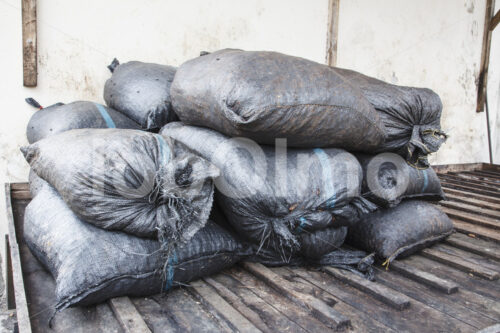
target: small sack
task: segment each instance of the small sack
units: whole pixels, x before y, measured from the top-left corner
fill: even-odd
[[[38,194],[26,208],[24,224],[24,235],[26,243],[34,255],[51,273],[56,282],[57,311],[72,306],[86,306],[98,303],[110,298],[121,296],[146,296],[164,291],[204,276],[211,275],[231,266],[251,253],[249,249],[234,239],[231,235],[211,221],[192,237],[189,243],[174,249],[170,258],[166,263],[159,241],[136,237],[120,232],[108,231],[97,228],[79,219],[67,206],[55,190],[49,186],[44,186]]]
[[[104,89],[104,100],[108,106],[115,109],[137,122],[143,129],[150,130],[158,130],[166,123],[177,119],[171,105],[170,88],[176,71],[175,67],[157,64],[133,61],[121,64],[115,59],[109,67],[113,74],[106,82]]]
[[[440,181],[434,170],[430,167],[426,169],[416,168],[412,167],[398,155],[390,153],[385,153],[376,155],[355,154],[363,169],[364,178],[363,176],[362,195],[369,200],[381,206],[388,207],[392,207],[398,204],[404,199],[413,199],[437,201],[445,199],[445,195],[441,187]]]
[[[55,187],[69,207],[83,220],[96,226],[110,230],[118,230],[142,237],[160,238],[167,247],[189,240],[207,221],[213,201],[213,177],[218,175],[218,170],[205,160],[191,153],[186,147],[160,135],[136,130],[102,129],[77,129],[47,138],[22,148],[25,158],[37,175]]]
[[[397,257],[404,257],[433,244],[449,236],[453,231],[453,224],[446,214],[441,211],[434,205],[426,202],[413,200],[415,201],[405,201],[393,208],[382,209],[364,216],[361,221],[349,228],[347,243],[369,252],[375,252],[380,258],[385,259],[388,264]]]
[[[67,104],[58,104],[38,110],[33,114],[28,123],[26,131],[26,135],[29,143],[31,144],[44,138],[73,129],[90,128],[111,128],[140,129],[139,125],[131,119],[112,109],[97,103],[85,101],[77,101]]]
[[[286,138],[288,147],[333,147],[370,152],[379,147],[385,141],[385,130],[378,114],[363,96],[360,91],[352,86],[340,75],[331,70],[328,66],[304,59],[274,52],[248,51],[226,49],[187,61],[179,67],[171,87],[172,105],[180,120],[188,125],[202,126],[211,128],[226,135],[236,137],[246,137],[263,144],[274,144],[276,138]]]
[[[341,75],[353,86],[359,89],[364,97],[369,101],[378,112],[386,132],[386,140],[372,152],[396,152],[404,156],[409,163],[417,167],[427,168],[429,164],[427,160],[427,155],[437,151],[447,137],[441,129],[440,123],[442,110],[442,103],[440,97],[431,89],[409,87],[393,85],[351,70],[336,68],[331,69]]]
[[[161,134],[183,143],[211,162],[221,170],[221,175],[215,181],[217,187],[216,200],[229,222],[239,234],[260,247],[270,247],[281,253],[295,253],[300,250],[300,241],[296,229],[302,229],[304,233],[331,227],[342,227],[358,219],[360,215],[371,211],[377,207],[360,197],[361,175],[361,168],[354,156],[341,149],[290,149],[283,150],[270,146],[260,146],[248,140],[232,139],[210,129],[184,125],[177,122],[168,124],[162,129]]]

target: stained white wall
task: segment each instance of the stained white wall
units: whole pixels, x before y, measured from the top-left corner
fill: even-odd
[[[450,135],[448,142],[429,160],[435,164],[482,162],[489,162],[486,131],[486,113],[475,113],[477,93],[476,81],[479,75],[485,8],[486,0],[380,0],[376,1],[364,0],[340,1],[338,66],[351,68],[395,84],[428,87],[440,94],[443,104],[442,126]],[[492,40],[492,48],[488,92],[491,117],[490,121],[496,152],[496,162],[500,164],[500,145],[499,138],[500,122],[497,118],[500,102],[499,96],[500,62],[500,28],[497,28]]]
[[[34,110],[23,101],[26,96],[33,96],[43,105],[82,99],[102,102],[102,87],[109,74],[106,67],[115,56],[122,61],[139,60],[178,65],[187,59],[197,56],[200,50],[212,51],[220,48],[231,47],[253,50],[274,50],[323,62],[325,58],[328,0],[195,0],[189,1],[167,0],[108,0],[66,1],[48,0],[38,1],[38,88],[26,88],[22,86],[21,14],[19,0],[0,0],[0,91],[2,115],[0,119],[0,183],[27,180],[28,169],[18,149],[26,143],[25,127]],[[484,16],[485,0],[341,0],[338,49],[338,64],[398,84],[431,87],[441,96],[444,106],[442,125],[450,132],[449,142],[431,159],[435,163],[454,163],[488,161],[485,113],[475,114],[476,88],[475,81],[478,76]],[[493,36],[490,70],[489,101],[497,164],[500,163],[500,119],[497,115],[500,105],[500,27]],[[6,232],[3,191],[0,191],[0,236]],[[4,245],[0,244],[3,257]]]

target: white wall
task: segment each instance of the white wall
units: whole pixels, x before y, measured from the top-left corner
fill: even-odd
[[[443,103],[442,126],[450,135],[448,142],[430,159],[433,164],[480,162],[489,162],[488,156],[485,113],[475,113],[477,93],[476,81],[479,74],[485,7],[486,0],[380,0],[376,1],[364,0],[341,0],[339,25],[338,66],[354,69],[389,82],[402,85],[429,87],[439,94]],[[492,49],[488,91],[492,128],[494,126],[499,107],[500,50],[499,35],[497,31],[492,42]],[[496,162],[500,164],[500,143],[498,143]],[[498,129],[493,136],[498,142]],[[500,122],[496,122],[499,129]]]
[[[182,1],[174,0],[38,1],[38,41],[39,63],[38,88],[23,88],[22,81],[21,17],[19,0],[0,0],[0,94],[3,112],[0,122],[0,182],[27,180],[28,169],[18,148],[26,143],[24,127],[35,110],[24,103],[24,97],[33,96],[43,105],[80,99],[102,101],[102,86],[110,74],[106,68],[114,56],[124,62],[132,59],[178,65],[187,59],[197,56],[200,50],[210,51],[227,47],[274,50],[323,62],[325,58],[328,0],[204,0]],[[475,81],[478,75],[483,27],[485,0],[341,0],[339,28],[338,64],[398,84],[430,87],[440,94],[444,105],[442,126],[451,134],[449,141],[431,160],[435,163],[452,163],[488,161],[484,113],[475,114],[476,90]],[[500,106],[500,28],[494,33],[490,68],[489,101],[496,144],[496,162],[500,164],[500,117],[496,117]],[[0,235],[6,232],[3,191],[0,192]],[[0,244],[3,257],[4,245]]]

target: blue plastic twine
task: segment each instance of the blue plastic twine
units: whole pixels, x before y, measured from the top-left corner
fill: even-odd
[[[116,126],[105,107],[103,105],[96,103],[94,103],[96,106],[102,117],[105,121],[106,124],[108,128],[116,128]]]
[[[159,143],[160,163],[161,166],[165,166],[169,161],[171,157],[171,152],[170,148],[163,137],[162,136],[157,134],[156,137]]]
[[[173,251],[173,254],[168,260],[166,272],[166,279],[165,290],[169,290],[173,285],[174,273],[174,265],[178,264],[178,259],[176,251]]]

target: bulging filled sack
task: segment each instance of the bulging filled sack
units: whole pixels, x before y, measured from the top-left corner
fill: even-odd
[[[170,258],[166,263],[159,241],[136,237],[120,232],[103,230],[81,220],[68,208],[55,190],[49,186],[44,186],[39,193],[26,208],[24,224],[24,235],[27,245],[38,260],[49,270],[56,281],[57,310],[76,305],[86,306],[104,301],[110,298],[121,296],[145,296],[158,293],[206,275],[213,274],[232,265],[251,253],[249,249],[237,241],[227,232],[211,221],[193,236],[189,243],[174,248]]]
[[[270,247],[281,253],[295,253],[300,250],[300,242],[296,230],[300,229],[306,232],[332,227],[341,227],[354,222],[360,215],[375,209],[374,205],[360,197],[361,168],[354,156],[341,149],[285,149],[285,147],[260,146],[247,139],[233,139],[209,129],[184,125],[178,121],[166,125],[160,133],[184,144],[218,167],[222,174],[214,181],[217,187],[216,200],[230,223],[240,234],[261,247]]]
[[[341,76],[327,66],[311,61],[274,52],[254,52],[226,49],[187,61],[179,67],[171,87],[172,105],[180,120],[189,125],[209,127],[229,136],[242,136],[264,144],[274,144],[276,138],[286,138],[288,146],[299,147],[337,147],[349,150],[372,151],[380,146],[385,140],[385,130],[378,114],[363,96],[359,90],[353,87]]]
[[[68,104],[58,104],[45,108],[39,110],[34,113],[28,123],[26,131],[28,142],[31,144],[44,138],[73,129],[90,128],[113,128],[140,129],[139,125],[131,119],[112,109],[97,103],[85,101],[76,101]]]
[[[32,198],[34,198],[40,191],[47,182],[42,179],[31,169],[30,168],[29,177],[29,189],[31,197]]]
[[[362,195],[369,200],[379,205],[392,207],[397,205],[404,199],[414,199],[438,201],[446,198],[441,186],[440,180],[434,170],[430,167],[426,169],[415,168],[409,165],[403,158],[396,154],[392,153],[383,153],[377,155],[355,154],[363,169],[363,175]]]
[[[56,188],[66,203],[81,219],[101,228],[122,231],[138,236],[159,238],[167,246],[172,246],[179,242],[185,242],[195,234],[207,221],[213,201],[213,185],[212,178],[218,175],[218,169],[205,160],[193,154],[185,146],[156,134],[135,130],[103,129],[79,129],[62,133],[39,141],[22,149],[26,159],[36,174]]]
[[[373,106],[377,110],[385,128],[386,134],[385,142],[381,143],[373,152],[385,152],[390,151],[399,153],[403,156],[413,165],[424,168],[428,167],[427,155],[437,151],[447,136],[441,129],[440,123],[442,108],[441,98],[432,90],[425,88],[417,88],[393,85],[351,70],[336,68],[331,69],[342,76],[353,86],[360,89],[362,94]]]
[[[403,257],[411,254],[449,236],[453,231],[453,224],[446,214],[439,210],[435,205],[421,201],[414,200],[412,201],[405,201],[393,208],[382,209],[373,213],[368,214],[362,217],[361,221],[349,228],[348,237],[348,243],[360,248],[369,252],[375,252],[381,259],[386,259],[386,263],[389,263],[397,257]]]
[[[171,105],[170,88],[176,71],[175,67],[151,63],[145,63],[137,61],[131,61],[120,65],[116,59],[109,67],[113,74],[106,82],[104,88],[104,100],[108,106],[117,110],[139,123],[143,129],[152,130],[161,128],[166,123],[177,119]]]

